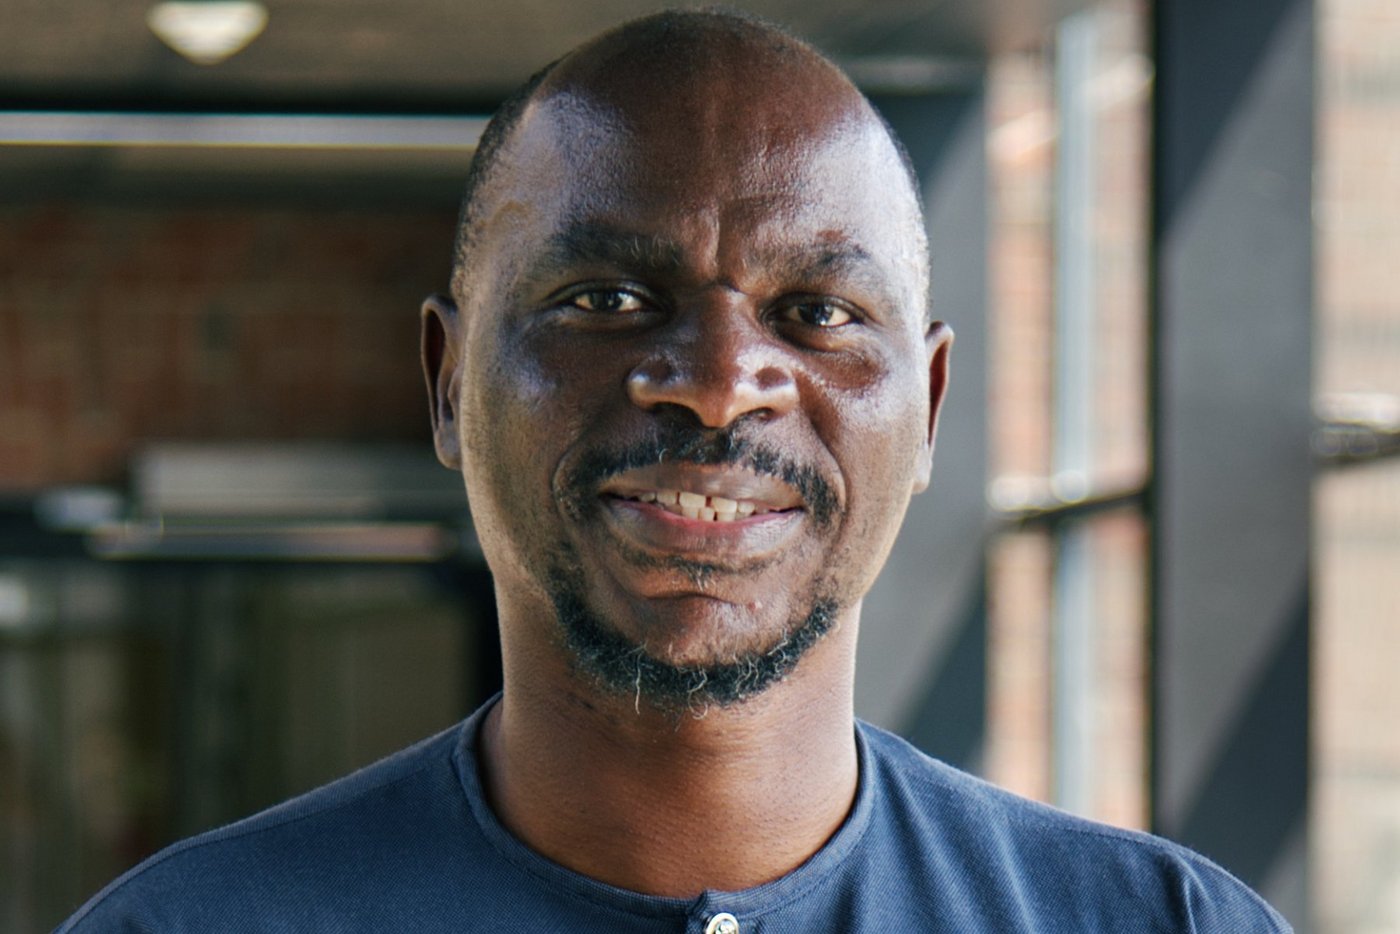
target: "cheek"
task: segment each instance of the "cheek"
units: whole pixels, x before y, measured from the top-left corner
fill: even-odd
[[[916,353],[899,353],[852,358],[822,371],[814,382],[812,398],[821,400],[821,411],[814,413],[818,430],[841,461],[843,470],[862,480],[912,472],[927,432],[928,390],[926,364],[920,362]]]
[[[482,337],[486,351],[475,355],[470,368],[472,376],[464,385],[464,407],[469,405],[473,416],[463,420],[463,448],[466,453],[467,483],[473,511],[503,539],[519,540],[519,548],[536,553],[559,541],[557,506],[553,497],[556,472],[570,450],[596,426],[601,411],[618,392],[609,389],[616,382],[599,362],[607,357],[589,349],[581,341],[519,333],[503,328]]]
[[[895,365],[875,367],[871,380],[850,391],[833,393],[825,414],[829,421],[826,427],[818,426],[840,467],[847,493],[845,543],[859,562],[880,564],[893,541],[909,503],[927,430],[927,384],[919,377],[913,359]]]
[[[464,415],[461,426],[465,478],[475,527],[494,572],[504,573],[506,564],[527,564],[529,555],[538,551],[552,526],[551,469],[560,454],[551,444],[568,436],[567,418],[570,407],[560,401],[558,371],[541,365],[499,332],[488,336],[496,345],[488,351],[473,355],[462,389]]]

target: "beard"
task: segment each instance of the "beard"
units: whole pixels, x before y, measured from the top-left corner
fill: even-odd
[[[548,589],[562,637],[578,671],[604,691],[619,696],[631,695],[639,712],[643,702],[663,713],[702,716],[712,707],[732,707],[761,693],[788,677],[803,656],[831,630],[839,615],[840,606],[834,598],[814,594],[806,603],[807,610],[789,622],[777,641],[766,647],[729,653],[725,659],[707,663],[674,663],[653,656],[642,643],[632,641],[611,627],[586,603],[581,575],[559,562],[549,576]]]
[[[583,571],[572,548],[564,545],[552,554],[546,584],[562,637],[578,670],[606,692],[633,697],[638,710],[643,702],[662,712],[701,715],[712,706],[730,707],[758,695],[787,677],[805,654],[831,630],[840,615],[841,603],[818,581],[797,605],[805,608],[790,618],[776,639],[765,646],[724,652],[723,658],[707,663],[675,663],[656,657],[640,642],[626,637],[588,605]],[[830,529],[840,511],[834,487],[821,472],[747,436],[742,423],[718,430],[699,428],[688,420],[658,419],[646,436],[627,447],[591,450],[559,478],[555,493],[564,513],[586,522],[599,486],[611,476],[636,467],[666,461],[740,466],[757,474],[777,477],[797,491],[815,528]],[[743,571],[680,558],[662,558],[630,552],[625,558],[640,565],[663,566],[686,574],[698,582],[712,575]]]

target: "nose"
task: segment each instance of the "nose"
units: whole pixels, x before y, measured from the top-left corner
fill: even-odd
[[[798,389],[783,347],[736,301],[711,301],[680,315],[671,327],[663,329],[643,360],[628,374],[626,386],[629,399],[642,409],[653,410],[668,405],[689,409],[706,428],[724,428],[747,414],[771,419],[791,411],[798,402]]]

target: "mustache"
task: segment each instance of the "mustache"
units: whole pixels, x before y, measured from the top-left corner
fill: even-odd
[[[738,424],[720,429],[709,429],[674,423],[652,425],[647,435],[622,447],[589,449],[562,478],[560,494],[565,506],[577,517],[583,514],[585,504],[592,500],[599,486],[614,476],[635,469],[662,463],[688,463],[701,466],[735,466],[763,476],[776,478],[796,490],[811,518],[820,526],[827,526],[838,513],[838,500],[834,487],[815,466],[798,462],[777,448],[754,440]]]

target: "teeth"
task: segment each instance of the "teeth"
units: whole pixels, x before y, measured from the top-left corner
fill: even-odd
[[[638,492],[634,498],[640,502],[655,503],[673,513],[692,519],[717,522],[729,522],[755,515],[763,515],[773,510],[750,501],[736,500],[720,496],[706,496],[687,491],[668,490]]]

